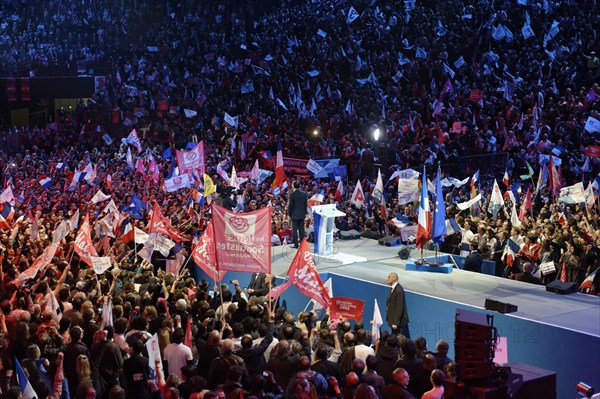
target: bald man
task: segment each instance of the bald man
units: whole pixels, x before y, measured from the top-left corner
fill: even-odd
[[[398,277],[397,273],[393,272],[387,276],[387,284],[391,286],[391,290],[386,301],[386,319],[388,324],[394,333],[399,332],[407,338],[410,338],[408,327],[409,320],[403,287],[398,282]]]

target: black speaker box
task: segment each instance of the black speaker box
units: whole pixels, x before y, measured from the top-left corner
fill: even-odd
[[[402,260],[408,260],[410,256],[410,251],[409,247],[405,245],[401,245],[399,250],[398,255]]]
[[[348,231],[340,231],[340,239],[345,240],[347,240],[360,239],[361,237],[359,232],[355,230],[350,230]]]
[[[492,360],[494,357],[494,349],[493,344],[489,343],[485,343],[464,341],[455,341],[455,358],[456,362],[486,361]]]
[[[492,361],[471,361],[469,362],[457,362],[456,365],[457,377],[458,381],[465,381],[486,379],[490,377],[494,374],[494,366]]]
[[[379,245],[390,246],[395,246],[400,245],[400,237],[392,236],[384,236],[378,240]]]
[[[486,297],[485,304],[485,309],[488,310],[496,311],[504,314],[518,311],[518,307],[515,305],[494,300],[487,298]]]
[[[561,295],[565,295],[574,293],[577,291],[577,287],[576,283],[563,282],[559,280],[556,280],[546,285],[546,291],[553,292]]]
[[[488,342],[495,339],[493,328],[493,316],[491,316],[481,313],[474,312],[463,309],[456,309],[455,330],[455,335],[456,341],[463,341]]]

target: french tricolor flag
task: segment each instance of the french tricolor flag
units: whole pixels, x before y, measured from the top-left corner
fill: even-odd
[[[341,202],[342,201],[342,197],[344,193],[344,190],[342,180],[340,180],[337,187],[334,195],[334,199],[339,202]]]
[[[423,248],[431,237],[431,214],[428,195],[426,173],[425,166],[423,170],[421,193],[418,214],[418,224],[416,238],[416,243],[418,248]]]
[[[278,148],[276,157],[275,178],[272,185],[272,188],[283,186],[283,182],[287,179],[284,170],[283,156],[282,152],[281,141],[278,141]]]
[[[37,395],[27,377],[19,361],[15,357],[15,371],[19,387],[22,393],[22,399],[32,399],[38,396]]]
[[[506,262],[508,266],[512,267],[515,258],[520,249],[519,245],[514,241],[511,239],[509,239],[508,242],[506,249]]]
[[[38,180],[41,186],[45,189],[47,189],[54,185],[54,184],[53,180],[49,177],[44,177]]]

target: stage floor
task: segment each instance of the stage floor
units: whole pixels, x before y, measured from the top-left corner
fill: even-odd
[[[314,256],[316,266],[320,272],[327,272],[384,285],[388,274],[393,271],[398,273],[400,282],[406,291],[412,292],[483,309],[486,298],[517,305],[518,311],[509,315],[583,333],[600,338],[600,297],[582,294],[560,295],[545,291],[545,287],[457,269],[448,274],[406,271],[406,261],[397,257],[398,247],[388,247],[379,245],[375,239],[344,240],[335,241],[332,256]],[[296,252],[292,247],[273,247],[272,272],[280,277],[285,275]],[[420,258],[420,250],[412,250],[411,258]],[[433,256],[433,251],[424,251],[425,256]]]

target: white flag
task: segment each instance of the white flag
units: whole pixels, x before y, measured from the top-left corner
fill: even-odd
[[[143,244],[148,240],[149,236],[150,235],[136,227],[134,227],[134,239],[136,244]]]
[[[378,304],[377,299],[374,299],[374,309],[372,325],[372,336],[374,340],[380,338],[380,328],[383,324],[383,320],[381,314]]]
[[[358,180],[355,188],[351,198],[351,204],[355,205],[358,209],[365,206],[364,199],[364,193],[361,185],[360,180]]]
[[[112,266],[110,257],[103,257],[91,256],[92,264],[93,269],[96,274],[102,274]]]
[[[97,203],[102,202],[111,198],[109,195],[104,194],[102,190],[100,188],[93,197],[90,202],[95,203]]]
[[[325,289],[326,288],[330,298],[334,297],[333,296],[332,284],[332,280],[330,276],[324,284]],[[322,305],[314,299],[310,299],[313,304],[313,310],[317,311],[318,310],[323,309]]]
[[[349,99],[345,108],[345,111],[350,114],[352,113],[352,107],[351,100]]]
[[[146,343],[146,347],[148,354],[149,373],[149,378],[152,380],[157,381],[156,365],[158,364],[161,374],[164,375],[160,351],[158,335],[155,333]]]
[[[358,18],[359,18],[359,14],[358,13],[354,8],[355,7],[350,7],[349,11],[348,12],[347,18],[346,20],[347,24],[350,24]]]

